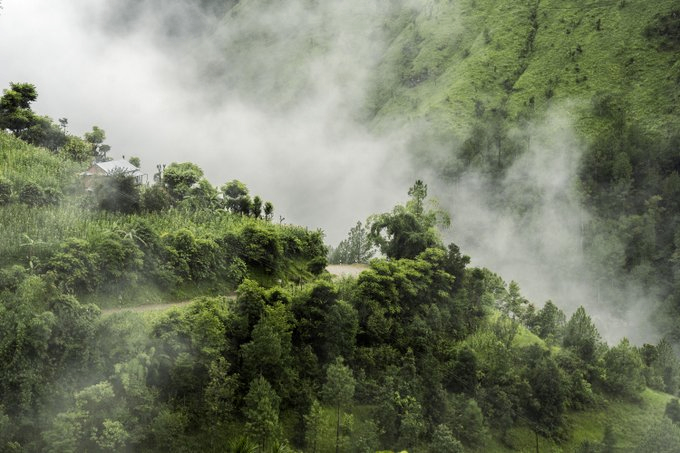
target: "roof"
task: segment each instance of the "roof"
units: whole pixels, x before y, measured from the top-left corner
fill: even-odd
[[[110,175],[118,171],[121,171],[135,177],[144,175],[139,168],[135,166],[126,160],[121,159],[117,160],[102,162],[98,162],[93,165],[103,170],[106,175]],[[89,171],[86,173],[90,173]]]

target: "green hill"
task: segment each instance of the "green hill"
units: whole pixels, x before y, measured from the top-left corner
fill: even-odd
[[[671,0],[655,2],[638,0],[581,2],[541,0],[525,2],[490,0],[467,0],[460,2],[427,1],[417,10],[411,10],[400,28],[394,23],[395,35],[378,70],[376,93],[370,106],[377,122],[401,117],[422,118],[440,129],[465,134],[473,121],[485,112],[499,110],[512,122],[531,117],[552,105],[569,105],[575,107],[574,118],[577,128],[588,135],[597,130],[598,124],[588,120],[588,111],[595,95],[611,95],[631,119],[647,130],[662,134],[680,125],[677,112],[680,70],[677,47],[677,3]],[[667,30],[669,20],[676,31]]]

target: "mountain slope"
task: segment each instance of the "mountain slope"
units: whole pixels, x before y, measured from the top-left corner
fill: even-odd
[[[411,19],[392,42],[379,69],[376,94],[371,106],[378,122],[386,118],[405,115],[428,119],[445,130],[466,131],[475,117],[491,109],[499,109],[512,120],[528,117],[554,103],[569,101],[586,108],[595,94],[605,93],[614,96],[620,108],[646,129],[658,132],[679,124],[676,108],[679,92],[680,61],[678,55],[661,35],[673,26],[658,27],[678,3],[670,0],[650,3],[645,1],[591,2],[544,0],[523,3],[493,0],[468,0],[458,3],[431,1],[413,13]],[[577,127],[587,133],[597,126],[581,115],[577,120]]]

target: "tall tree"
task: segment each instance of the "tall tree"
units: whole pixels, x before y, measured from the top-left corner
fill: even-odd
[[[342,357],[338,357],[334,363],[329,365],[327,370],[326,381],[321,392],[325,401],[335,406],[337,412],[336,435],[336,453],[339,451],[340,429],[341,411],[342,407],[350,404],[354,396],[355,388],[355,381],[351,369],[345,365]]]
[[[583,360],[587,363],[594,363],[596,359],[600,354],[603,347],[603,343],[597,329],[591,319],[587,314],[583,306],[580,306],[572,316],[566,325],[564,331],[563,346],[571,349]]]
[[[92,131],[85,133],[84,137],[86,141],[90,144],[92,154],[97,161],[105,161],[107,152],[110,151],[110,146],[103,144],[104,140],[106,139],[106,135],[104,130],[95,125],[92,127]]]
[[[437,207],[435,202],[431,209],[425,209],[424,205],[427,194],[427,186],[419,179],[409,190],[410,199],[405,206],[399,205],[394,207],[392,212],[376,215],[369,218],[368,223],[370,231],[369,236],[372,242],[378,246],[383,254],[392,259],[413,258],[428,248],[442,245],[436,226],[446,227],[451,223],[447,214]]]
[[[16,136],[34,124],[36,120],[36,116],[30,108],[30,104],[37,99],[37,92],[35,86],[29,83],[10,83],[10,88],[3,90],[3,95],[0,99],[0,129],[8,129]]]
[[[278,436],[279,428],[279,409],[280,399],[267,380],[260,375],[251,382],[248,394],[245,397],[243,410],[246,420],[246,429],[257,441],[261,448],[261,451],[265,451],[267,441]]]
[[[348,264],[359,263],[367,263],[370,258],[374,255],[373,245],[369,237],[369,230],[359,221],[350,231],[347,238],[340,242],[337,248],[333,250],[329,259],[330,262],[335,264],[344,263]]]

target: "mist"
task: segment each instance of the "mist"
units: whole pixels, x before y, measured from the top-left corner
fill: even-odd
[[[80,135],[97,125],[106,130],[111,158],[140,156],[144,172],[154,174],[156,164],[191,161],[199,165],[215,186],[236,178],[275,206],[275,220],[323,229],[330,243],[337,243],[355,221],[399,200],[413,175],[394,157],[404,151],[402,133],[377,138],[357,122],[372,66],[384,46],[378,27],[389,1],[371,5],[358,1],[322,6],[304,1],[247,8],[248,2],[236,6],[224,17],[190,2],[130,2],[80,1],[57,3],[44,0],[9,0],[0,16],[0,80],[34,83],[40,95],[33,109],[54,119],[69,118],[69,132]]]
[[[210,2],[169,1],[93,1],[4,0],[0,20],[0,83],[27,82],[35,84],[40,95],[33,110],[54,118],[69,118],[69,132],[80,135],[97,125],[106,130],[111,158],[139,156],[145,173],[154,174],[156,164],[191,161],[200,166],[215,186],[236,178],[275,206],[275,220],[323,229],[328,243],[335,245],[356,222],[403,201],[415,178],[424,178],[444,208],[452,214],[453,228],[445,236],[473,258],[473,264],[488,267],[508,281],[517,280],[526,296],[539,306],[549,298],[569,313],[584,304],[609,343],[625,336],[636,342],[657,340],[638,312],[649,302],[635,288],[602,291],[608,272],[588,264],[583,251],[583,226],[588,218],[579,201],[575,185],[583,143],[579,143],[569,121],[569,106],[556,107],[539,123],[532,125],[532,145],[493,189],[479,175],[468,173],[452,185],[413,167],[406,147],[419,125],[372,132],[361,118],[373,71],[388,44],[381,25],[392,7],[390,1],[290,2],[243,1],[232,8],[206,7]],[[520,216],[503,202],[529,205]],[[607,299],[627,294],[625,301]]]

